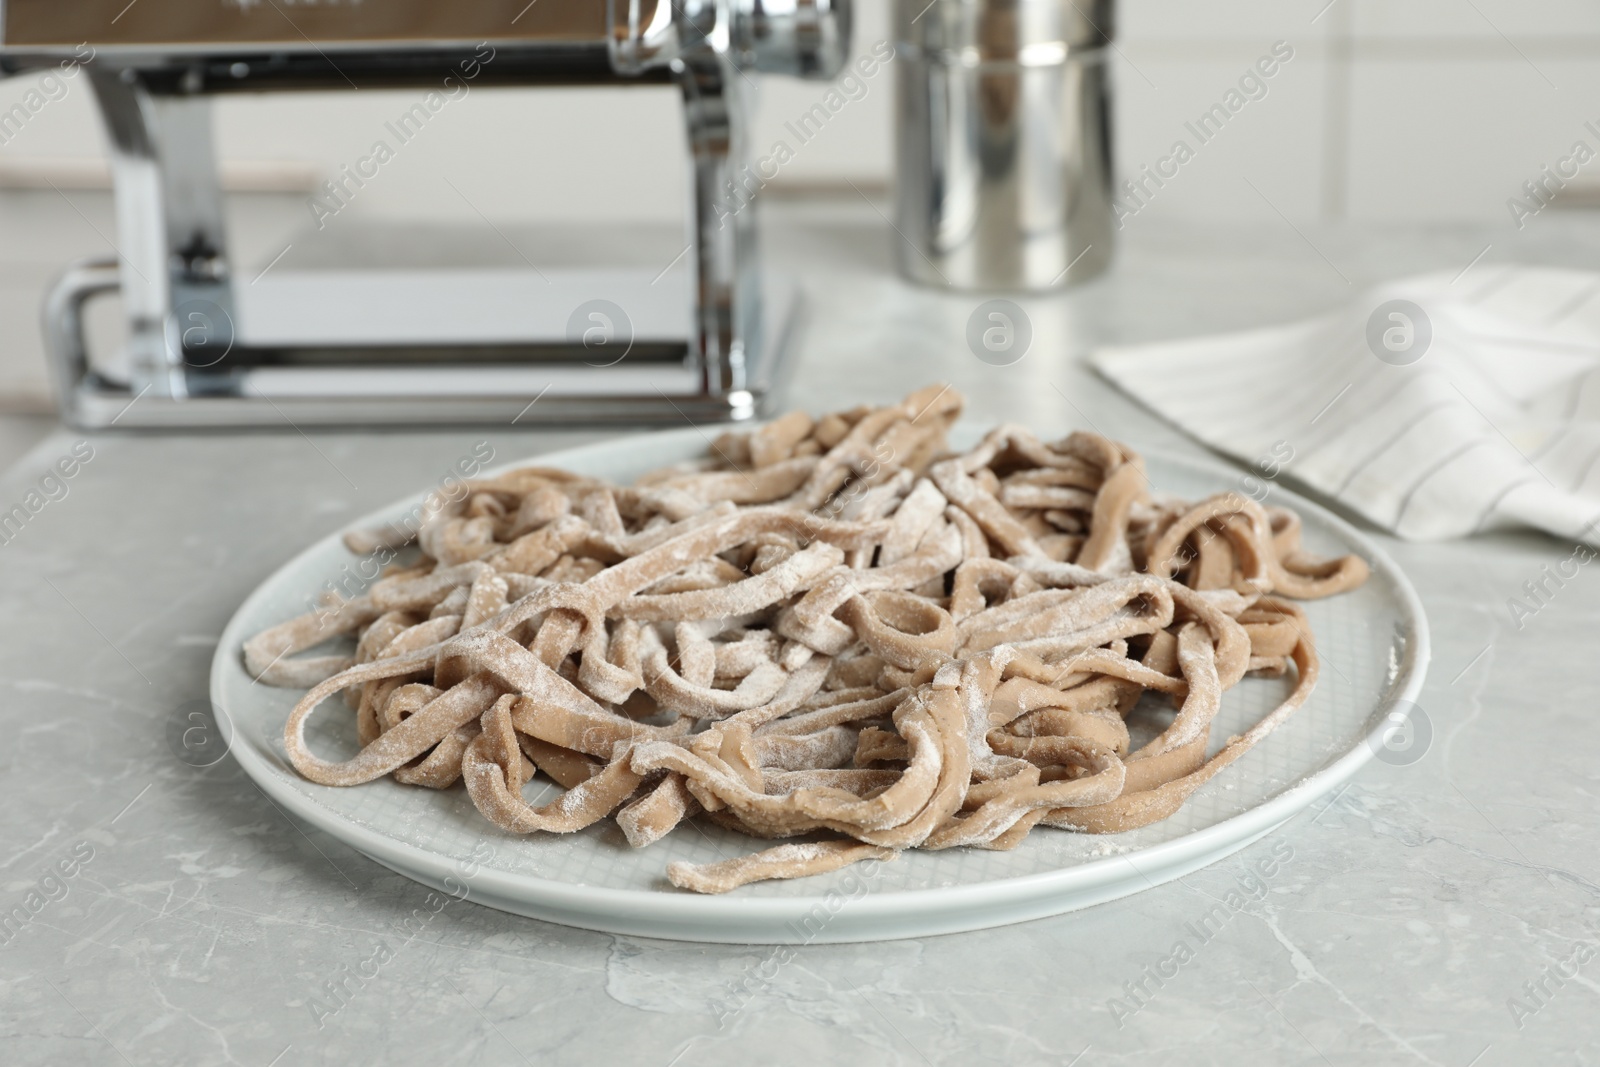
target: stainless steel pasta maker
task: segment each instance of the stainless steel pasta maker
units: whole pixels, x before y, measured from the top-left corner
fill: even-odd
[[[742,208],[749,73],[764,72],[830,79],[844,62],[850,30],[850,0],[386,0],[263,0],[0,0],[0,73],[14,73],[81,61],[109,133],[119,257],[70,267],[46,300],[45,329],[63,416],[82,428],[496,422],[527,424],[742,419],[754,415],[783,376],[784,343],[797,295],[758,270],[754,213]],[[527,277],[411,277],[396,269],[378,279],[319,271],[313,280],[284,271],[248,278],[229,257],[208,104],[214,94],[309,89],[424,88],[441,93],[469,76],[479,85],[670,84],[681,91],[690,151],[692,201],[681,261],[662,270],[529,271]],[[115,380],[91,363],[84,339],[84,303],[109,291],[119,291],[126,317],[126,380]],[[442,308],[489,307],[495,314],[443,323]],[[345,167],[330,181],[346,189],[361,176]],[[658,284],[674,268],[680,285]]]

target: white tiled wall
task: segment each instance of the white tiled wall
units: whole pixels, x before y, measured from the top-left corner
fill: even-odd
[[[1165,153],[1190,119],[1221,96],[1276,40],[1290,43],[1296,56],[1271,82],[1268,97],[1253,102],[1137,215],[1137,220],[1286,217],[1298,222],[1335,219],[1512,221],[1504,201],[1584,136],[1586,119],[1600,120],[1600,2],[1578,0],[1124,0],[1114,61],[1118,157],[1128,174]],[[678,217],[685,201],[684,153],[676,97],[670,89],[476,92],[450,106],[361,193],[351,214],[369,217],[490,218],[513,220]],[[367,92],[223,99],[217,108],[221,150],[231,158],[309,162],[330,171],[364,153],[414,94]],[[792,186],[826,183],[882,188],[891,178],[892,73],[883,71],[783,170],[778,182]],[[86,86],[79,80],[0,150],[0,167],[9,161],[96,155],[100,141]],[[818,102],[825,85],[763,77],[761,118],[752,140],[759,153],[783,135],[782,124]],[[856,50],[862,53],[889,36],[889,0],[857,0]],[[0,83],[0,111],[30,88],[27,78]],[[1600,161],[1580,178],[1600,185]]]
[[[1458,42],[1483,41],[1525,40],[1541,38],[1563,38],[1600,35],[1600,5],[1587,0],[1454,0],[1352,0],[1355,14],[1355,31],[1364,37],[1410,40],[1446,39]]]

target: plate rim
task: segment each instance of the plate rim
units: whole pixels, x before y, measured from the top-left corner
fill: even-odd
[[[1261,804],[1174,839],[1056,869],[968,884],[872,892],[850,901],[851,924],[883,918],[896,926],[937,913],[980,906],[990,908],[1094,889],[1119,880],[1119,860],[1139,869],[1129,856],[1147,860],[1154,869],[1186,864],[1209,852],[1218,860],[1280,825],[1350,778],[1373,757],[1389,725],[1382,718],[1341,756]],[[766,925],[807,915],[827,894],[770,897],[706,895],[667,889],[621,889],[480,867],[469,882],[493,895],[561,910],[625,916],[634,923]],[[279,774],[297,774],[282,756],[258,754],[250,744],[237,744],[237,728],[232,728],[228,752],[257,786],[296,815],[393,870],[418,869],[437,879],[460,878],[459,859],[370,830],[323,805]],[[1329,526],[1386,578],[1394,592],[1409,635],[1396,673],[1374,710],[1418,699],[1431,658],[1431,640],[1425,608],[1410,580],[1384,549],[1345,518],[1280,484],[1284,504]],[[425,498],[427,488],[381,506],[301,548],[257,584],[229,618],[212,659],[209,691],[214,710],[233,722],[225,700],[229,667],[244,671],[239,658],[244,623],[284,571],[341,539],[345,531],[383,522],[389,514]],[[561,466],[619,449],[647,448],[650,441],[706,438],[706,428],[690,427],[607,439],[524,457],[484,470],[480,477],[528,465]],[[1163,449],[1141,449],[1143,457],[1213,476],[1235,477],[1240,473],[1208,454],[1190,455]],[[1001,917],[969,928],[1001,925],[1011,920]],[[918,936],[914,933],[890,933],[891,937]]]

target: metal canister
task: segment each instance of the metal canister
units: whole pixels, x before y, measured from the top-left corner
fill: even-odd
[[[1099,274],[1109,262],[1113,240],[1112,168],[1106,52],[1112,36],[1112,0],[896,0],[896,58],[898,95],[896,220],[900,268],[905,276],[920,283],[958,289],[1041,290],[1082,281]]]

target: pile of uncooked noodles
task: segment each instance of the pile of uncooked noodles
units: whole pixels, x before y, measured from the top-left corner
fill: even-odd
[[[1306,701],[1318,674],[1312,636],[1296,601],[1355,588],[1369,573],[1361,558],[1315,559],[1300,551],[1298,516],[1230,492],[1193,504],[1150,494],[1140,456],[1098,435],[1077,432],[1047,445],[1019,426],[1000,426],[965,454],[948,454],[944,439],[963,402],[950,388],[926,387],[896,405],[812,417],[794,412],[751,432],[723,433],[704,461],[657,470],[630,487],[536,466],[477,481],[451,501],[433,497],[420,525],[346,536],[352,552],[420,546],[416,563],[392,566],[368,590],[262,632],[243,647],[249,672],[269,684],[309,688],[285,726],[286,753],[303,776],[322,785],[352,786],[392,774],[399,782],[443,790],[461,778],[475,806],[509,833],[571,833],[612,815],[631,845],[643,848],[696,815],[758,838],[806,838],[720,863],[667,865],[673,885],[711,894],[763,879],[800,877],[912,848],[1014,848],[1037,824],[1099,834],[1127,830],[1163,819]],[[1207,759],[1208,737],[1223,694],[1246,674],[1294,670],[1297,681],[1281,705]],[[313,754],[303,737],[309,715],[338,692],[354,710],[360,754],[336,763]],[[1168,695],[1177,712],[1160,735],[1132,751],[1125,719],[1146,690]],[[565,790],[541,808],[525,803],[521,788],[540,772]],[[355,635],[354,655],[295,655],[340,635]]]

